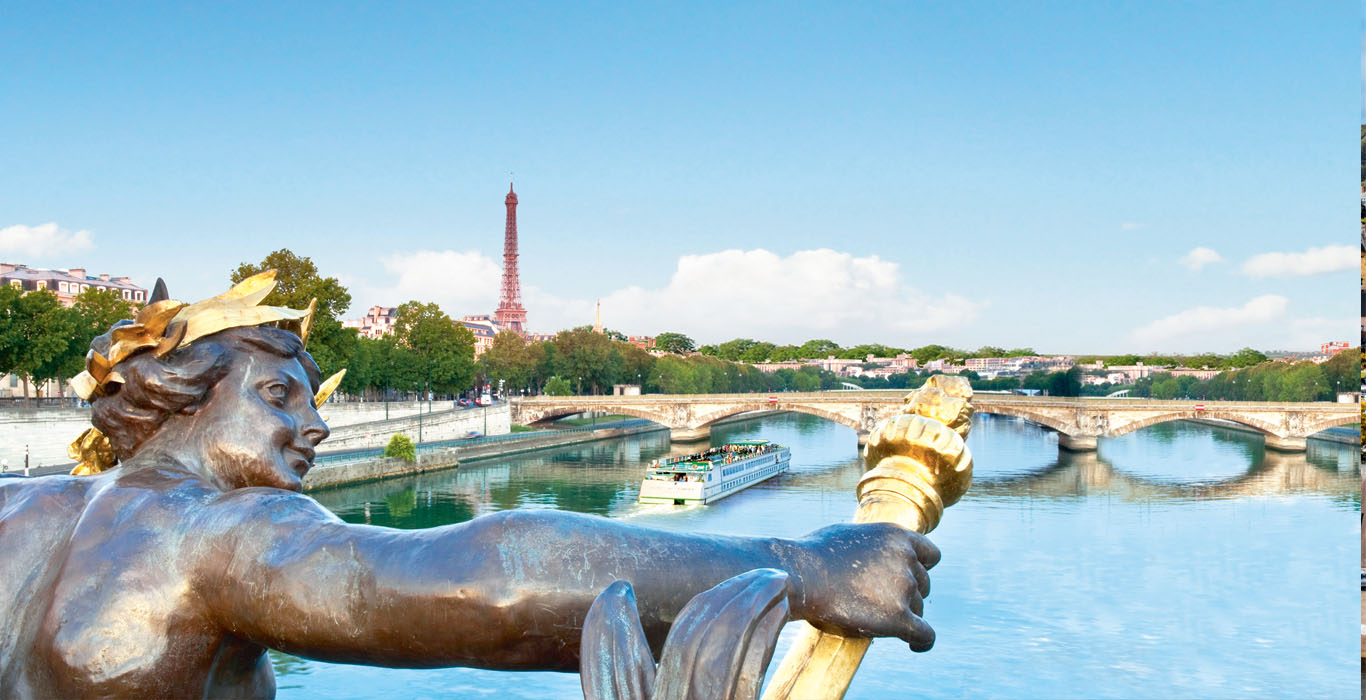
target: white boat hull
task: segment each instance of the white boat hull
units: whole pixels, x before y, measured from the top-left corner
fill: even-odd
[[[703,505],[712,503],[788,470],[790,459],[790,448],[782,448],[777,450],[724,466],[712,473],[710,481],[682,482],[646,479],[642,483],[639,499],[639,503],[683,505]]]

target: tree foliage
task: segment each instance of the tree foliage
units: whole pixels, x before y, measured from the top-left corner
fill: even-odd
[[[553,396],[565,396],[572,395],[573,392],[569,382],[559,377],[551,377],[546,383],[543,390],[545,394]]]
[[[335,277],[323,277],[310,257],[296,255],[286,247],[268,254],[260,263],[242,263],[229,275],[234,284],[256,274],[272,269],[277,270],[276,286],[262,303],[299,309],[307,307],[314,297],[318,302],[308,344],[308,350],[318,365],[323,376],[327,377],[346,366],[354,350],[355,332],[342,327],[340,317],[351,305],[351,294]],[[348,385],[356,386],[353,379]]]
[[[504,330],[496,335],[491,346],[484,351],[479,359],[481,371],[491,384],[502,382],[507,389],[523,389],[530,386],[540,357],[540,345],[527,343],[518,333]]]
[[[1159,372],[1140,379],[1129,387],[1131,396],[1173,399],[1304,402],[1334,400],[1336,389],[1348,390],[1355,385],[1353,381],[1343,386],[1339,373],[1342,366],[1360,358],[1359,352],[1347,351],[1321,365],[1308,361],[1292,362],[1269,361],[1232,371],[1224,371],[1208,379],[1202,379],[1189,375],[1176,376],[1168,372]]]
[[[384,457],[399,458],[409,463],[416,463],[416,449],[411,439],[406,434],[398,433],[392,436],[384,451]]]
[[[412,355],[418,366],[414,368],[422,379],[425,387],[443,393],[460,391],[469,387],[474,377],[474,336],[468,329],[455,322],[434,303],[410,301],[398,306],[394,334],[394,342]]]
[[[696,347],[694,340],[683,333],[669,332],[658,334],[655,339],[655,345],[657,349],[667,352],[682,354],[692,352]]]

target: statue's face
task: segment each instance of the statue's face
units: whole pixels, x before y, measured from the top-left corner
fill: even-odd
[[[207,466],[230,488],[265,486],[297,491],[303,490],[301,480],[313,463],[315,448],[330,432],[313,406],[313,395],[307,375],[298,360],[282,358],[264,351],[249,351],[209,393],[205,401],[191,418],[194,429],[205,431]]]

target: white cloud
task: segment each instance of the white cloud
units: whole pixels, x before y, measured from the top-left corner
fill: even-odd
[[[1297,318],[1287,313],[1290,304],[1286,298],[1276,295],[1263,295],[1251,299],[1240,307],[1220,308],[1204,306],[1185,310],[1148,323],[1128,334],[1127,345],[1134,351],[1183,352],[1228,351],[1247,346],[1268,350],[1313,350],[1327,340],[1349,340],[1354,337],[1357,320],[1352,318]]]
[[[1179,264],[1193,271],[1198,271],[1207,265],[1225,261],[1217,252],[1209,248],[1203,247],[1196,247],[1183,256],[1178,260]]]
[[[1243,264],[1242,271],[1249,276],[1258,277],[1300,277],[1324,274],[1354,269],[1358,263],[1358,251],[1347,245],[1331,245],[1320,247],[1310,247],[1304,252],[1275,252],[1260,254],[1252,257]]]
[[[975,319],[981,304],[953,294],[933,296],[906,285],[898,263],[826,249],[799,251],[785,257],[763,249],[731,250],[681,257],[668,283],[657,287],[629,286],[610,293],[601,298],[604,326],[630,333],[685,332],[701,342],[714,342],[741,336],[777,342],[801,342],[813,337],[829,337],[842,343],[869,342],[901,343],[931,339],[931,333],[960,328]],[[384,268],[398,279],[392,285],[373,289],[388,296],[356,297],[359,305],[366,298],[400,300],[411,298],[436,301],[453,316],[491,312],[497,303],[501,266],[481,253],[423,252],[386,258]],[[547,332],[594,322],[594,299],[565,298],[535,286],[524,286],[523,294],[532,329]]]
[[[54,222],[34,226],[16,225],[0,228],[0,254],[12,254],[35,258],[52,257],[86,250],[92,248],[91,232],[87,230],[72,231],[60,227]]]
[[[479,313],[491,313],[498,303],[501,275],[500,265],[477,251],[458,252],[449,250],[441,251],[422,250],[411,253],[391,255],[381,259],[381,264],[390,279],[387,283],[376,284],[371,280],[345,280],[352,288],[353,307],[349,316],[358,316],[371,305],[395,306],[410,300],[436,303],[454,317]]]
[[[1144,224],[1140,222],[1130,221],[1121,222],[1120,229],[1126,231],[1132,231],[1144,228]]]

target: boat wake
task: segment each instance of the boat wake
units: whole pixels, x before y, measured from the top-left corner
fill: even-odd
[[[642,517],[650,517],[691,512],[703,508],[703,504],[691,504],[681,505],[637,503],[612,516],[616,519],[627,520]]]

